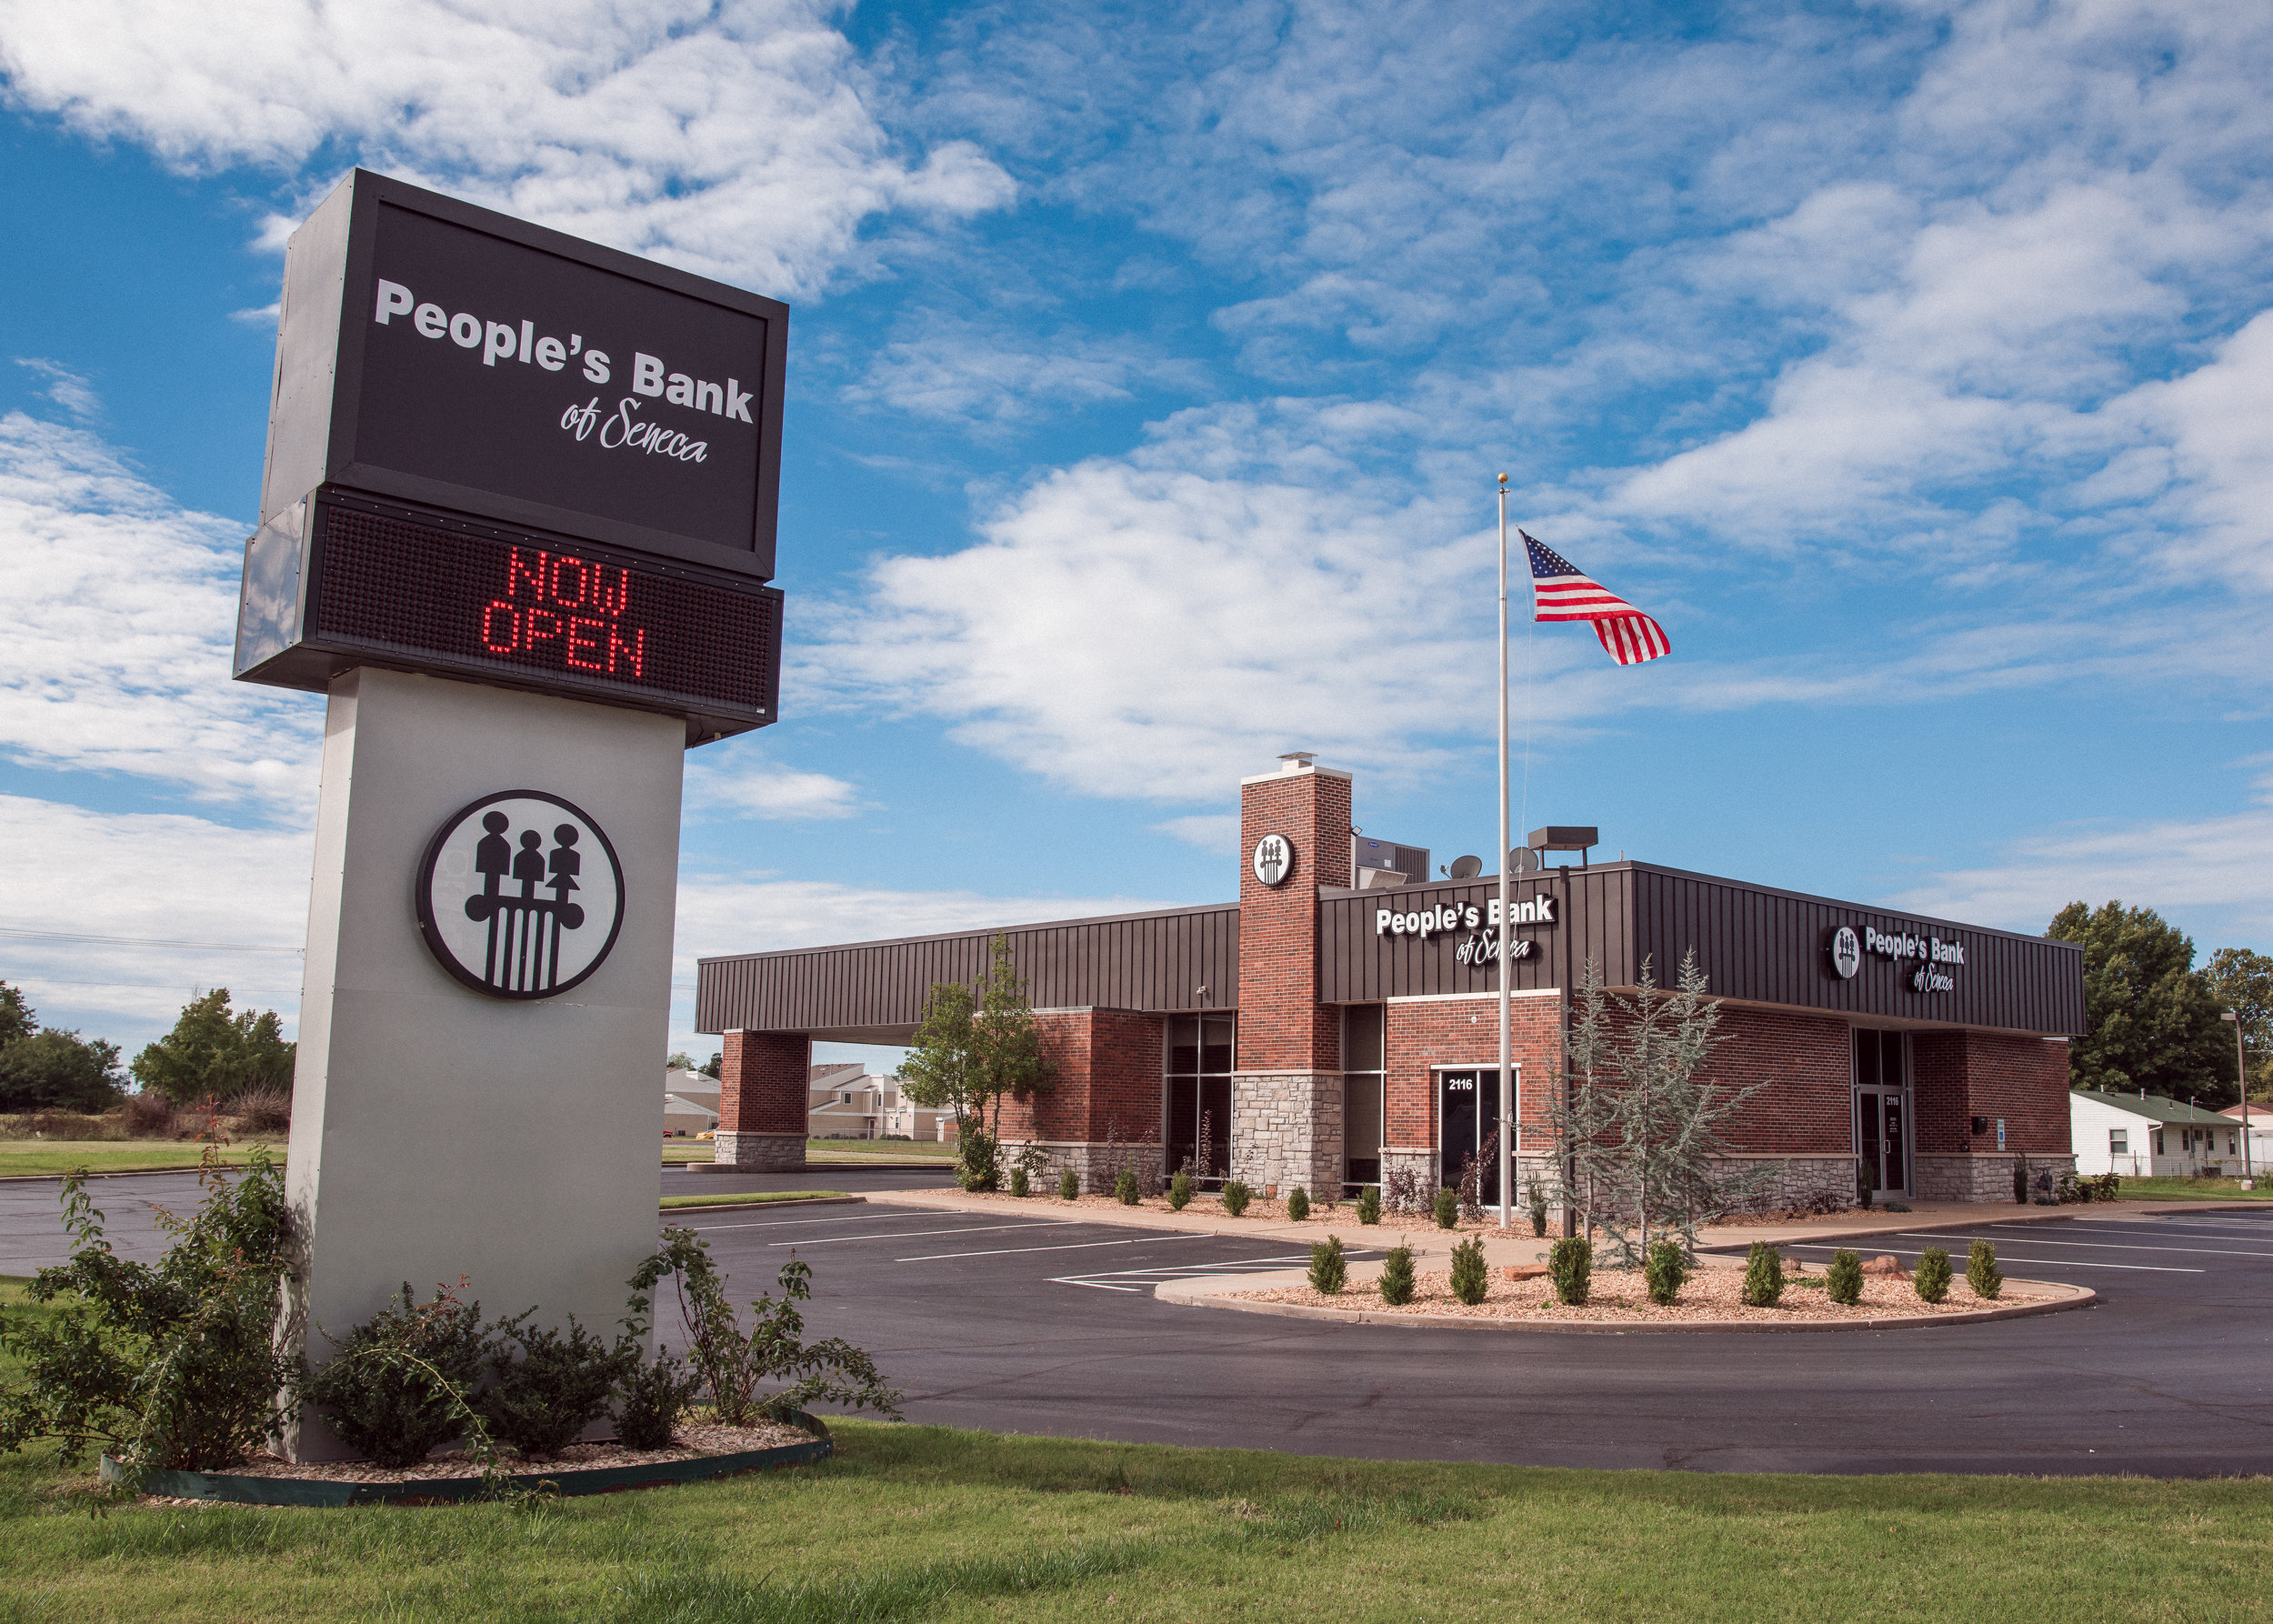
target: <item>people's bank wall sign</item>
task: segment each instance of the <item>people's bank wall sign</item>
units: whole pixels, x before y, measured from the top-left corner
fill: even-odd
[[[1887,933],[1867,925],[1859,933],[1852,927],[1841,926],[1829,932],[1826,944],[1830,970],[1842,980],[1851,980],[1860,972],[1866,954],[1891,960],[1898,967],[1914,960],[1903,977],[1910,990],[1923,994],[1955,991],[1955,969],[1967,964],[1963,942],[1903,931]]]
[[[766,584],[774,572],[787,309],[779,303],[358,170],[294,235],[287,256],[260,528],[248,545],[235,666],[240,678],[316,691],[355,665],[387,666],[681,715],[695,744],[775,721],[782,595]]]
[[[422,934],[439,963],[462,983],[493,997],[524,1000],[554,997],[576,986],[599,967],[616,941],[624,912],[624,881],[617,856],[605,831],[575,804],[541,791],[511,791],[486,797],[460,809],[439,828],[429,844],[417,876],[414,899]]]

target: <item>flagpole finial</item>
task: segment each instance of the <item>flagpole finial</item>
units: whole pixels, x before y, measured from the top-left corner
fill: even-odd
[[[1504,486],[1507,482],[1508,476],[1505,472],[1498,474],[1497,478],[1498,484]]]

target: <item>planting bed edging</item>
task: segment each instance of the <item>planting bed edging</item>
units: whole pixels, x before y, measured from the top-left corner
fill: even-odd
[[[1235,1298],[1229,1291],[1255,1288],[1269,1277],[1253,1276],[1162,1282],[1154,1288],[1157,1299],[1179,1305],[1347,1323],[1590,1334],[1770,1333],[1777,1334],[1906,1329],[1918,1327],[1968,1324],[2059,1312],[2086,1307],[2098,1300],[2092,1289],[2048,1282],[2009,1280],[2009,1284],[2065,1294],[2048,1301],[2032,1301],[1959,1313],[1829,1320],[1811,1319],[1782,1323],[1744,1320],[1629,1321],[1573,1321],[1399,1312],[1380,1308],[1337,1308]]]
[[[833,1195],[829,1196],[796,1197],[782,1200],[762,1201],[736,1201],[718,1199],[695,1204],[659,1208],[659,1211],[666,1214],[755,1209],[761,1210],[782,1207],[816,1204],[845,1204],[866,1203],[867,1197],[860,1195]]]
[[[326,1508],[386,1503],[421,1505],[478,1499],[486,1489],[478,1476],[374,1483],[182,1471],[159,1471],[145,1479],[141,1492],[152,1496],[244,1504]],[[516,1491],[548,1486],[561,1496],[596,1494],[706,1480],[808,1463],[831,1458],[834,1447],[823,1423],[799,1410],[789,1418],[796,1424],[818,1430],[807,1443],[640,1465],[513,1474],[505,1480]],[[120,1482],[125,1471],[107,1454],[101,1459],[99,1475],[105,1483]]]

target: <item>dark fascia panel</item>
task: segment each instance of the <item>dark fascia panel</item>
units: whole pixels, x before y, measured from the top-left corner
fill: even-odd
[[[821,954],[1050,930],[1220,913],[1237,914],[1239,906],[1234,903],[1136,912],[1121,915],[1043,920],[891,938],[883,938],[697,958],[697,967],[810,956]]]

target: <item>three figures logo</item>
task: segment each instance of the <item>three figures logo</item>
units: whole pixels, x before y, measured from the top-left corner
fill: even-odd
[[[442,966],[464,984],[494,997],[524,1000],[552,997],[574,987],[597,968],[612,948],[621,924],[625,895],[620,865],[606,835],[580,809],[557,797],[536,791],[510,791],[485,797],[459,810],[435,835],[419,872],[416,900],[422,934]]]
[[[1281,835],[1268,834],[1259,840],[1253,853],[1252,867],[1257,878],[1267,887],[1277,887],[1291,874],[1294,856],[1291,842]]]
[[[1838,927],[1829,937],[1827,947],[1831,967],[1841,979],[1851,979],[1858,973],[1862,958],[1861,945],[1854,929],[1849,927]]]

